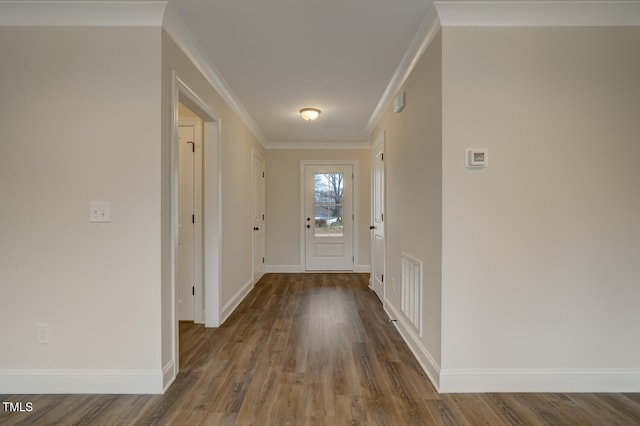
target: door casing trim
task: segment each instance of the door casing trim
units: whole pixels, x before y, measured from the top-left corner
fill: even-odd
[[[172,69],[171,90],[171,116],[170,175],[170,237],[169,241],[170,251],[169,271],[170,289],[170,312],[162,311],[161,316],[169,315],[171,320],[170,341],[172,349],[171,359],[162,361],[169,369],[163,376],[163,388],[167,389],[177,375],[179,363],[179,347],[176,287],[178,280],[178,188],[178,133],[179,121],[178,106],[181,102],[199,116],[203,123],[203,135],[202,140],[204,153],[203,184],[204,188],[203,201],[203,225],[204,246],[203,251],[205,315],[205,327],[217,327],[220,322],[221,245],[222,241],[221,188],[221,117],[204,101],[177,75],[176,71]]]

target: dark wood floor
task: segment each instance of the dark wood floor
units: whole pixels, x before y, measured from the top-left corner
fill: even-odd
[[[640,394],[438,394],[382,310],[380,302],[368,288],[368,274],[269,274],[262,279],[227,321],[219,329],[209,329],[189,323],[180,325],[181,373],[165,395],[0,395],[2,401],[31,401],[36,409],[31,413],[11,414],[0,412],[0,424],[23,424],[27,425],[70,424],[289,425],[440,425],[514,425],[640,425]]]

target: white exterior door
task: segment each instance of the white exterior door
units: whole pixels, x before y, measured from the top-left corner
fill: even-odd
[[[378,296],[380,300],[384,302],[385,298],[384,290],[385,254],[385,231],[384,220],[385,178],[384,155],[384,141],[382,140],[373,147],[372,154],[372,223],[371,227],[372,267],[372,275],[371,282],[372,288]]]
[[[350,271],[354,269],[353,245],[354,225],[353,200],[353,165],[306,165],[304,182],[305,188],[305,215],[304,219],[305,247],[305,269],[309,271],[323,270]]]
[[[264,160],[255,152],[253,158],[253,207],[252,212],[253,234],[253,271],[254,283],[258,281],[264,273],[265,251],[265,185],[265,169]]]
[[[193,126],[179,126],[179,213],[178,217],[179,251],[179,282],[177,286],[178,308],[178,320],[194,320],[194,286],[195,282],[194,223],[194,172],[195,130]]]

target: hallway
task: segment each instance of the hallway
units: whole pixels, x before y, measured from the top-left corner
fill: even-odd
[[[378,299],[368,288],[368,274],[266,274],[226,322],[219,329],[209,329],[189,323],[181,323],[181,373],[165,395],[82,395],[0,396],[5,401],[33,402],[33,412],[11,414],[0,412],[0,424],[202,424],[217,425],[322,424],[409,425],[454,424],[640,424],[640,394],[438,394],[386,316]]]

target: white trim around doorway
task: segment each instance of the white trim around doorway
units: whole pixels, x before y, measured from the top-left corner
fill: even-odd
[[[203,120],[203,221],[203,262],[204,322],[206,327],[218,327],[221,317],[220,297],[222,224],[221,219],[221,123],[220,116],[187,85],[176,73],[172,70],[171,103],[170,191],[170,261],[169,270],[171,292],[170,296],[171,340],[172,354],[171,359],[165,361],[163,367],[163,388],[167,389],[177,375],[179,362],[179,349],[176,288],[177,283],[178,239],[178,128],[179,124],[178,107],[180,101]],[[163,317],[168,313],[163,309]]]

